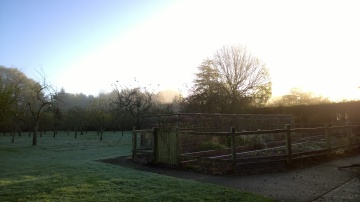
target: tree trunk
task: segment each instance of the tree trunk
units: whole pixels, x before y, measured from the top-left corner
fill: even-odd
[[[35,123],[34,131],[33,134],[33,138],[32,145],[35,146],[37,145],[37,137],[38,127],[38,123]]]
[[[32,134],[34,129],[32,125],[33,124],[29,124],[29,134],[28,135],[30,138]]]
[[[15,135],[15,131],[12,135],[12,141],[10,142],[14,143]]]

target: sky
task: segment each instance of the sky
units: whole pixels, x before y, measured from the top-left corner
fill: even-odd
[[[300,1],[288,0],[248,0],[185,0],[181,1],[113,0],[0,0],[0,65],[18,68],[31,78],[39,79],[39,72],[44,72],[49,82],[58,88],[62,88],[71,93],[80,93],[96,95],[101,92],[110,92],[115,84],[123,86],[146,87],[156,90],[170,89],[179,90],[186,96],[200,64],[204,59],[211,58],[217,49],[231,45],[243,45],[255,56],[264,62],[268,68],[273,85],[273,96],[279,96],[289,93],[290,88],[301,88],[305,91],[310,91],[336,101],[344,99],[360,99],[360,49],[360,11],[360,2],[353,0],[304,0]]]

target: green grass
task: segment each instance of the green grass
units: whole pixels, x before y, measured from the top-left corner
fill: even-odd
[[[53,139],[51,132],[38,138],[38,146],[31,146],[31,138],[25,135],[15,137],[15,142],[11,143],[11,136],[0,136],[0,201],[119,201],[271,201],[273,200],[249,193],[240,192],[236,190],[215,185],[186,180],[152,173],[139,171],[119,166],[99,162],[95,160],[130,155],[131,148],[131,133],[127,132],[122,137],[120,133],[106,132],[101,143],[94,131],[82,135],[78,135],[76,140],[73,134],[60,133]]]

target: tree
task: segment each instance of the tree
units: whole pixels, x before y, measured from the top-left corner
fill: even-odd
[[[215,52],[213,61],[214,67],[219,73],[220,77],[220,82],[224,84],[227,93],[230,99],[232,109],[238,109],[243,105],[245,106],[259,96],[266,102],[271,97],[271,84],[268,70],[265,65],[265,64],[248,52],[246,48],[241,46],[224,47]]]
[[[62,124],[62,128],[66,129],[69,135],[69,130],[74,130],[75,132],[75,139],[77,136],[77,132],[80,131],[81,135],[83,134],[83,130],[87,130],[89,125],[89,116],[87,116],[89,107],[89,104],[95,99],[94,96],[90,95],[88,96],[81,93],[80,94],[76,94],[66,93],[64,89],[60,90],[59,95],[62,97],[63,103],[60,107],[61,112],[63,112],[62,117],[64,117],[61,122]]]
[[[12,112],[12,106],[15,101],[13,94],[14,94],[15,90],[16,89],[12,86],[14,85],[6,85],[6,83],[4,77],[3,72],[0,72],[0,107],[1,105],[0,112],[0,123],[4,122],[6,119]]]
[[[80,94],[76,94],[66,93],[65,90],[62,89],[59,94],[62,96],[63,102],[64,103],[61,107],[62,111],[64,111],[64,112],[72,108],[77,107],[84,108],[84,110],[93,99],[94,101],[94,96],[90,95],[88,96],[81,93]]]
[[[16,68],[8,68],[0,65],[0,126],[4,129],[9,131],[12,135],[12,142],[14,142],[15,134],[17,130],[21,136],[21,129],[22,121],[17,117],[23,117],[27,114],[20,110],[18,101],[21,96],[23,91],[25,91],[25,87],[29,84],[33,82],[33,80],[27,78],[21,71]]]
[[[55,137],[58,131],[58,129],[63,119],[63,117],[62,112],[60,107],[54,107],[52,114],[52,119],[53,123],[52,121],[53,129],[53,137]]]
[[[80,106],[76,106],[71,108],[66,111],[65,117],[64,121],[65,119],[66,130],[68,131],[68,135],[70,129],[75,131],[75,140],[77,137],[77,132],[80,131],[81,135],[83,135],[83,131],[85,128],[87,124],[86,124],[88,120],[86,117],[87,111],[81,107]]]
[[[91,115],[91,118],[95,127],[97,127],[98,132],[100,135],[100,141],[102,141],[103,137],[103,132],[109,124],[111,120],[111,115],[109,107],[109,98],[104,94],[100,94],[98,98],[94,99],[90,104],[89,107],[89,111]]]
[[[117,111],[118,116],[121,120],[122,128],[128,123],[135,125],[138,129],[140,126],[140,116],[148,113],[154,105],[153,98],[153,92],[148,91],[146,87],[143,88],[139,87],[130,89],[126,87],[124,88],[120,88],[115,84],[113,89],[112,96],[111,105],[113,109]]]
[[[311,92],[306,92],[299,88],[291,88],[289,94],[281,96],[281,97],[273,99],[268,105],[273,106],[284,106],[303,105],[310,105],[319,104],[330,103],[329,99],[322,96],[318,96]]]
[[[205,105],[207,110],[215,112],[239,113],[244,109],[251,106],[263,106],[271,96],[271,83],[268,70],[265,65],[265,64],[248,52],[246,48],[242,46],[224,46],[224,47],[216,51],[212,59],[204,60],[201,66],[194,82],[194,86],[189,97],[188,102],[190,105],[197,102],[197,105]]]
[[[25,108],[27,108],[31,114],[33,125],[32,123],[33,129],[33,134],[32,145],[37,145],[37,135],[39,124],[43,117],[45,117],[47,113],[51,111],[61,99],[56,91],[47,81],[43,73],[41,76],[41,82],[35,82],[29,83],[21,94],[18,99],[18,109],[22,108],[24,112]]]
[[[10,119],[10,118],[16,114],[16,103],[21,91],[23,91],[25,85],[29,79],[19,70],[16,68],[7,68],[3,66],[0,66],[0,107],[1,105],[0,112],[0,123]]]
[[[199,73],[196,74],[196,77],[192,91],[192,94],[186,98],[187,105],[185,111],[194,112],[209,112],[207,113],[223,112],[227,109],[223,108],[228,105],[226,97],[227,96],[225,86],[221,83],[220,79],[220,75],[218,71],[213,67],[213,61],[208,59],[203,61],[203,63],[198,67]]]

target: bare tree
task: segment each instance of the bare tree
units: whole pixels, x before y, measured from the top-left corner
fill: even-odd
[[[75,140],[77,137],[77,132],[80,131],[80,134],[83,135],[83,131],[86,127],[88,119],[86,115],[88,113],[88,109],[86,107],[85,109],[79,106],[75,106],[77,107],[73,107],[67,110],[65,114],[65,124],[67,128],[67,130],[66,128],[68,135],[70,129],[75,131],[74,136],[75,134]]]
[[[247,107],[252,106],[260,106],[265,104],[271,95],[271,84],[268,70],[265,65],[258,59],[250,54],[245,47],[239,46],[224,47],[216,51],[213,58],[204,60],[202,64],[199,67],[199,73],[196,74],[196,78],[194,81],[194,87],[186,100],[186,111],[209,112],[234,113],[238,113]]]
[[[264,63],[247,51],[245,47],[239,45],[237,46],[225,46],[217,51],[214,55],[213,62],[210,64],[219,72],[220,78],[220,82],[225,84],[225,88],[227,92],[231,99],[231,107],[234,109],[238,108],[240,104],[244,104],[242,100],[250,100],[257,95],[262,94],[266,97],[265,101],[270,98],[271,94],[271,84],[268,70]],[[268,93],[264,93],[259,92],[265,90]]]
[[[135,123],[136,127],[140,128],[140,116],[145,114],[149,112],[151,108],[154,104],[153,99],[154,93],[149,91],[148,92],[147,88],[139,88],[141,87],[131,89],[129,88],[120,88],[116,85],[114,85],[114,89],[112,93],[112,99],[111,104],[113,109],[117,111],[121,120],[123,124],[131,122]]]
[[[32,118],[33,124],[32,123],[33,131],[33,136],[32,145],[37,145],[37,134],[39,127],[39,123],[46,113],[51,111],[56,105],[60,99],[56,90],[48,83],[44,74],[44,72],[41,76],[41,82],[34,82],[27,85],[25,91],[21,93],[21,96],[19,96],[19,107],[27,108],[30,112]]]
[[[90,102],[89,106],[89,110],[93,124],[97,129],[98,130],[98,134],[100,134],[100,141],[104,140],[103,139],[103,132],[110,123],[112,117],[111,116],[109,105],[109,98],[105,95],[104,94],[100,94],[97,98]]]

